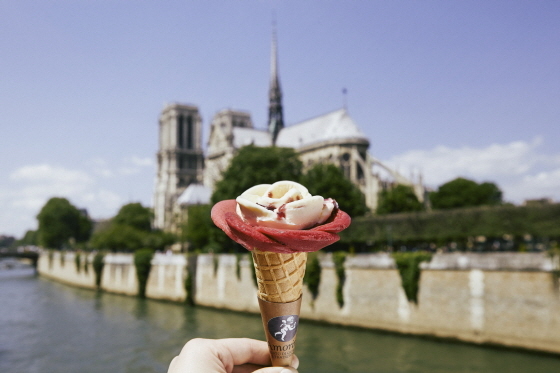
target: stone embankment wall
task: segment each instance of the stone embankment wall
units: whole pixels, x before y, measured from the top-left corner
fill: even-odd
[[[558,263],[545,254],[529,253],[466,254],[458,253],[434,255],[431,261],[422,265],[417,304],[407,300],[395,262],[389,254],[381,253],[350,256],[345,261],[344,305],[340,307],[335,296],[338,279],[332,258],[328,254],[321,257],[321,280],[316,300],[305,288],[301,314],[302,318],[337,324],[455,339],[476,343],[484,343],[551,352],[560,354],[560,292],[558,288]],[[190,264],[186,256],[158,254],[153,259],[146,294],[149,298],[182,301],[187,297],[185,282],[188,276],[193,288],[192,297],[196,304],[245,312],[259,312],[251,262],[247,256],[240,259],[234,255],[202,255],[190,257]],[[106,291],[134,295],[138,290],[132,254],[108,254],[105,258],[101,287]],[[91,264],[88,271],[77,272],[73,253],[65,254],[64,266],[59,254],[55,253],[49,258],[47,254],[41,256],[38,267],[40,275],[82,287],[95,288],[95,277]],[[87,256],[89,263],[94,258]]]

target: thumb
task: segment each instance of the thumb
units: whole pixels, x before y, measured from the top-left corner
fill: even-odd
[[[299,372],[295,369],[291,367],[265,367],[267,368],[262,368],[255,371],[252,373],[297,373]]]

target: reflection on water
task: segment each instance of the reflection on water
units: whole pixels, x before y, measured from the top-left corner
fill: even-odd
[[[137,373],[166,372],[169,363],[188,339],[195,337],[216,338],[237,337],[264,338],[259,315],[236,313],[203,308],[194,308],[181,304],[158,302],[79,289],[35,277],[32,271],[19,269],[15,272],[0,271],[0,372],[10,373],[57,372],[133,372]],[[503,350],[491,349],[462,344],[448,343],[361,330],[321,325],[303,321],[298,331],[297,353],[301,361],[300,372],[340,372],[491,373],[560,372],[560,358]]]

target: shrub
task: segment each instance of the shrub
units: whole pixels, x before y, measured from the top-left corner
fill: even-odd
[[[102,273],[104,265],[104,253],[100,252],[98,252],[94,257],[92,265],[95,273],[95,281],[97,288],[100,288],[101,284]]]
[[[81,272],[81,254],[78,252],[76,252],[75,255],[75,262],[77,274]]]
[[[470,249],[469,243],[473,237],[482,236],[487,238],[485,245],[479,245],[478,250],[494,250],[491,245],[497,241],[501,242],[500,250],[516,251],[527,233],[537,242],[552,242],[560,237],[560,226],[557,221],[560,214],[560,203],[537,206],[517,206],[509,205],[476,207],[426,212],[405,213],[366,217],[354,218],[350,227],[339,234],[341,238],[340,245],[350,246],[354,244],[358,252],[382,250],[389,246],[398,247],[402,246],[424,250],[423,245],[433,243],[437,245],[445,245],[455,242],[456,250],[466,250]],[[511,237],[506,243],[505,237]]]
[[[86,254],[84,258],[83,267],[85,275],[89,273],[89,263],[88,258],[90,257]]]
[[[136,273],[138,282],[138,291],[137,295],[141,298],[145,298],[145,295],[147,282],[151,268],[151,262],[154,254],[154,250],[145,248],[138,250],[134,253],[134,264],[136,269]]]
[[[345,281],[345,271],[344,264],[346,259],[347,253],[342,251],[334,252],[332,256],[338,280],[336,291],[336,296],[339,307],[343,308],[344,302],[343,289]]]
[[[321,268],[319,259],[318,254],[314,252],[315,253],[309,253],[307,262],[305,275],[303,281],[304,284],[306,284],[311,293],[314,300],[318,297],[320,283],[321,277]]]
[[[431,254],[426,252],[398,252],[393,254],[401,279],[402,285],[408,300],[416,303],[418,302],[417,298],[419,287],[419,281],[421,272],[420,267],[420,263],[424,261],[431,261]]]
[[[186,255],[187,263],[185,283],[186,298],[185,300],[187,304],[191,305],[195,305],[196,280],[197,264],[197,253],[190,253]]]

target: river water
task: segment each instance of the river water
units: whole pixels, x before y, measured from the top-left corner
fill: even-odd
[[[228,312],[179,304],[145,300],[75,288],[34,276],[29,268],[0,270],[0,373],[84,373],[95,372],[166,373],[169,362],[192,337],[217,338],[238,337],[263,338],[262,324],[258,315]],[[315,324],[303,320],[299,329],[296,350],[301,362],[299,371],[308,373],[363,372],[390,373],[404,372],[425,373],[560,373],[560,358],[556,357],[502,349],[487,348],[458,343],[443,342],[411,337]]]

